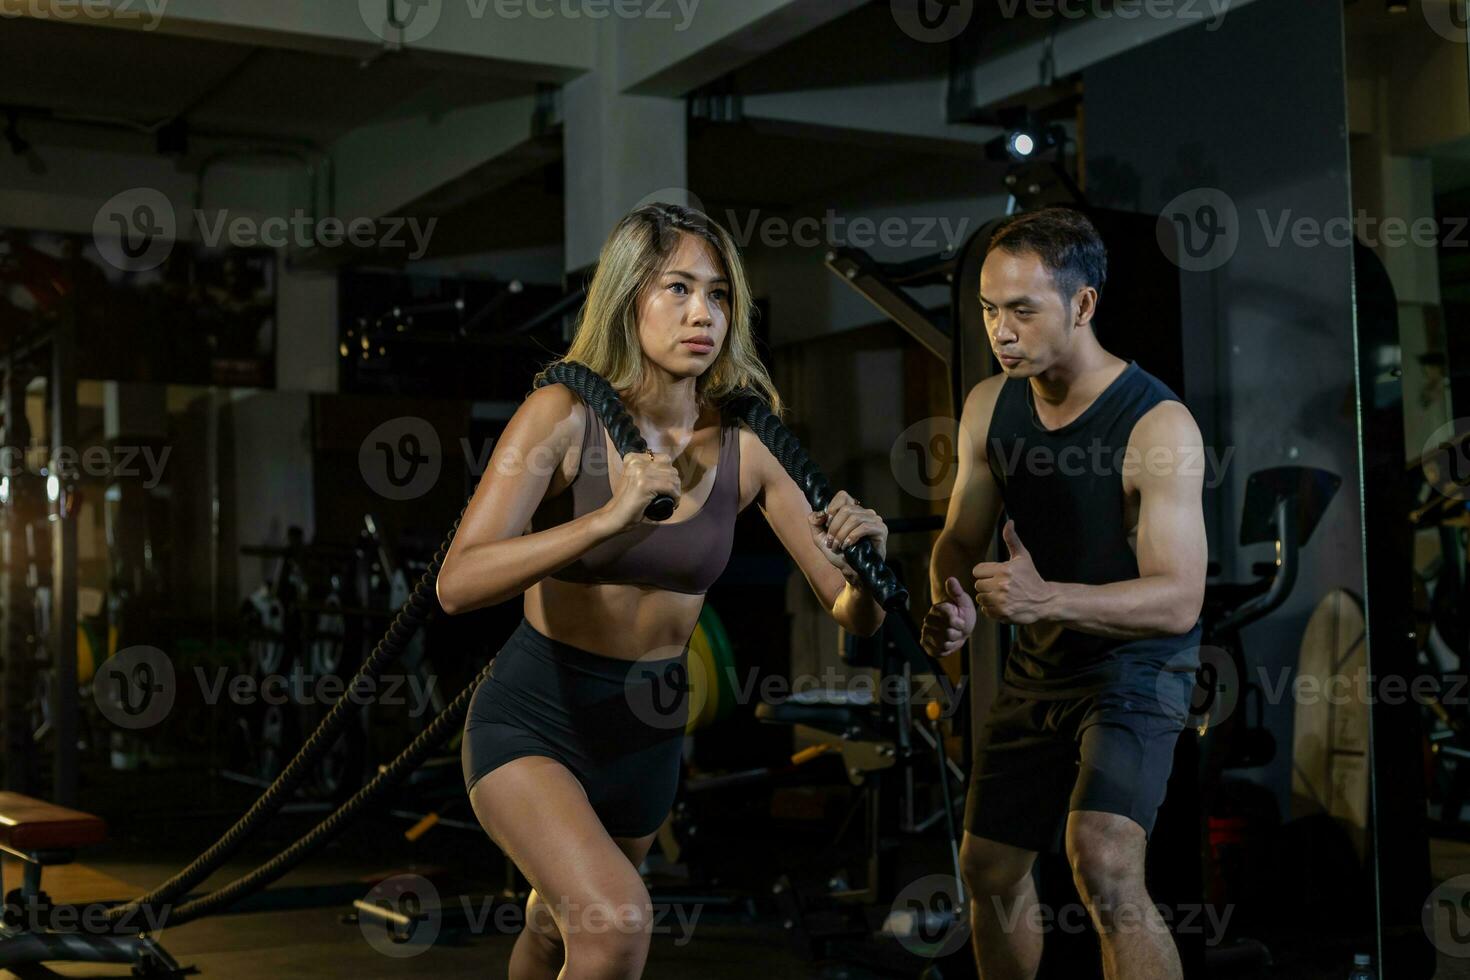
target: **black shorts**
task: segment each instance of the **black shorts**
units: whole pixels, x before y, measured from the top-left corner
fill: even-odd
[[[562,763],[579,780],[604,828],[613,837],[641,837],[657,830],[672,806],[679,780],[684,731],[688,713],[687,649],[672,658],[633,661],[604,656],[545,637],[523,619],[492,663],[491,672],[474,693],[467,715],[462,746],[462,768],[467,791],[483,776],[511,760],[525,756],[544,756]]]
[[[965,827],[977,836],[1032,851],[1056,853],[1061,850],[1067,813],[1078,810],[1102,811],[1128,817],[1150,834],[1169,779],[1177,739],[1185,726],[1195,680],[1194,673],[1129,668],[1127,682],[1093,694],[1061,700],[1034,699],[1004,685],[981,729],[966,806]]]

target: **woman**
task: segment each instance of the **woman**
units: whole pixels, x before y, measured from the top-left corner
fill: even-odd
[[[821,513],[813,513],[803,493],[751,431],[721,425],[720,401],[745,386],[763,393],[779,412],[779,399],[754,350],[751,299],[738,253],[729,234],[698,211],[657,203],[628,213],[604,243],[568,359],[589,366],[616,388],[651,451],[617,457],[597,415],[562,384],[534,390],[507,425],[440,570],[439,601],[451,615],[524,595],[524,620],[495,659],[492,675],[477,689],[465,725],[463,760],[467,788],[479,821],[534,888],[510,962],[511,978],[619,978],[640,976],[647,955],[652,909],[637,869],[674,800],[686,708],[679,681],[704,594],[727,562],[736,513],[755,501],[831,615],[849,632],[870,636],[882,622],[883,610],[859,590],[841,549],[867,536],[882,553],[888,532],[879,517],[843,492]],[[643,519],[644,508],[659,493],[675,498],[674,515],[658,525]],[[677,692],[674,712],[664,711],[670,686]]]

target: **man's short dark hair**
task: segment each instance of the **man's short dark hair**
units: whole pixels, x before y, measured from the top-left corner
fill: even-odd
[[[1064,301],[1069,301],[1082,286],[1091,286],[1101,294],[1107,275],[1106,248],[1096,228],[1084,214],[1071,208],[1054,206],[1013,215],[1002,221],[992,234],[985,254],[999,248],[1015,256],[1030,251],[1038,256],[1051,275],[1053,282]]]

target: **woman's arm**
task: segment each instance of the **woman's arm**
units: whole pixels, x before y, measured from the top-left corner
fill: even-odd
[[[456,614],[499,603],[516,595],[577,559],[591,548],[639,522],[643,508],[657,492],[680,498],[678,475],[666,456],[626,456],[623,478],[613,499],[596,511],[533,534],[522,534],[570,448],[579,448],[587,409],[575,394],[562,385],[547,385],[528,396],[509,422],[474,493],[435,583],[438,600],[446,613]]]
[[[843,547],[863,537],[872,538],[881,555],[885,553],[887,530],[875,513],[858,506],[844,491],[834,496],[825,514],[813,512],[804,494],[760,440],[743,427],[739,430],[741,457],[757,487],[756,498],[768,523],[803,573],[821,604],[848,633],[865,636],[874,634],[884,621],[885,611],[858,586],[856,576],[840,553]]]

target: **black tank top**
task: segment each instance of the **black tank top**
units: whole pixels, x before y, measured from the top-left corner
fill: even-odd
[[[1167,386],[1130,360],[1126,368],[1076,419],[1057,429],[1047,429],[1037,417],[1030,380],[1007,378],[999,391],[987,436],[988,462],[1016,531],[1044,580],[1096,585],[1137,578],[1140,570],[1127,536],[1123,473],[1145,463],[1124,455],[1135,423],[1159,402],[1180,400]],[[1103,637],[1042,622],[1020,626],[1004,670],[1003,683],[1025,697],[1075,698],[1107,688],[1152,685],[1156,679],[1148,669],[1196,670],[1201,628],[1198,620],[1191,632],[1182,635],[1131,640]]]

